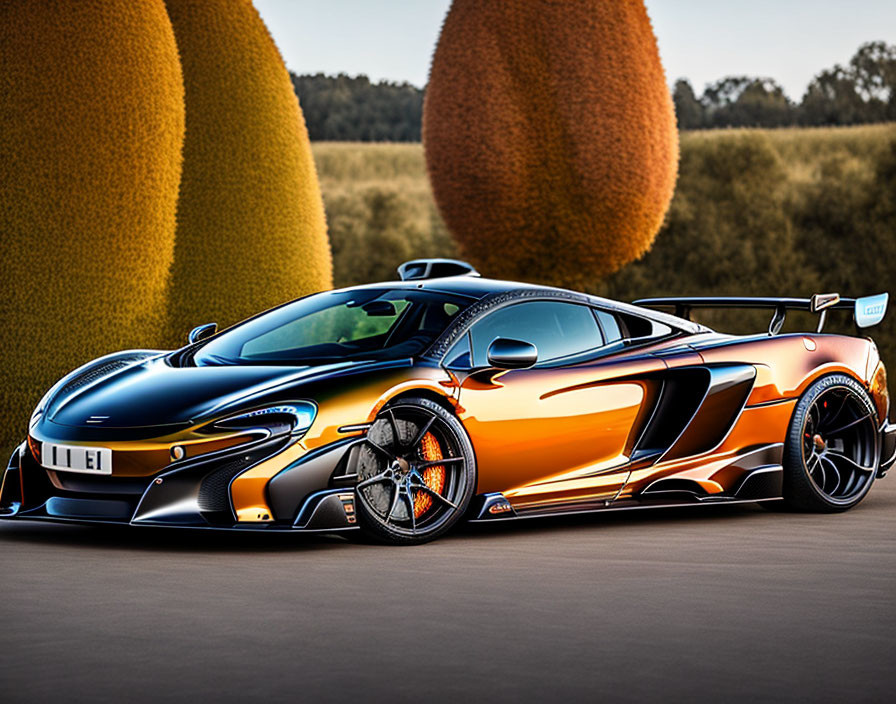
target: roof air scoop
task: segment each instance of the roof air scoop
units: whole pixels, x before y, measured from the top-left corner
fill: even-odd
[[[419,259],[406,262],[399,266],[397,270],[402,281],[431,279],[456,276],[480,276],[474,267],[468,263],[460,260],[433,258],[429,259]]]

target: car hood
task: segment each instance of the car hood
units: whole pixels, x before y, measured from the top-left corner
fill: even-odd
[[[173,367],[161,356],[102,374],[81,385],[76,376],[57,391],[46,409],[47,419],[59,425],[101,428],[135,428],[152,426],[181,425],[218,417],[227,413],[256,407],[272,397],[294,400],[302,398],[300,387],[305,383],[336,375],[396,364],[377,362],[347,362],[305,367],[228,365],[195,367]]]

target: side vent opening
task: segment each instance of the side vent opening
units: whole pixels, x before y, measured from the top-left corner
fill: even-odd
[[[633,460],[658,456],[665,452],[676,440],[696,413],[705,395],[710,383],[710,373],[704,368],[673,370],[664,376],[657,403],[645,426],[632,454]]]

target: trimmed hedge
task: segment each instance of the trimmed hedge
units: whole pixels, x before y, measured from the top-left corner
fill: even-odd
[[[0,374],[0,447],[7,451],[24,438],[29,414],[45,391],[60,376],[89,359],[117,349],[145,345],[157,338],[174,243],[175,215],[184,128],[183,86],[174,36],[162,0],[80,0],[76,2],[8,2],[0,4],[0,276],[3,283],[0,311],[4,350]]]
[[[652,29],[643,3],[594,0],[567,3],[538,0],[454,0],[447,16],[433,59],[424,105],[423,140],[434,196],[447,225],[466,257],[494,275],[579,287],[610,274],[644,253],[650,246],[667,210],[675,184],[678,144],[672,104]]]
[[[252,3],[223,0],[166,0],[182,63],[186,96],[186,140],[177,216],[177,234],[170,298],[169,345],[182,344],[193,325],[214,321],[225,327],[261,310],[296,297],[331,286],[331,262],[323,207],[305,124],[287,72],[278,51]]]

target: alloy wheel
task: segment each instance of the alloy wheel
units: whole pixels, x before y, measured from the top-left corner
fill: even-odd
[[[357,494],[368,510],[367,514],[393,532],[408,537],[421,537],[437,531],[460,511],[467,490],[466,475],[467,461],[455,429],[433,410],[413,404],[389,407],[379,415],[369,430],[359,458]]]

